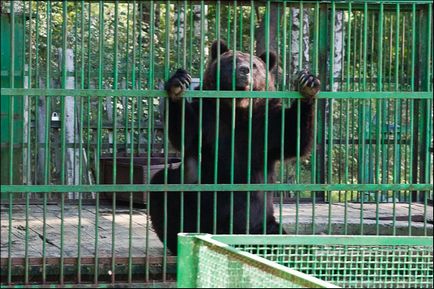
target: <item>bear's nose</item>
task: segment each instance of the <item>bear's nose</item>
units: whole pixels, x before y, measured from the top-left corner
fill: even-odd
[[[243,74],[249,74],[250,70],[248,66],[244,65],[243,65],[239,67],[239,72]]]

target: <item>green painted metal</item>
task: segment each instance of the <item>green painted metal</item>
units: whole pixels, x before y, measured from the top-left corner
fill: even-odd
[[[37,270],[44,285],[68,286],[71,279],[74,284],[84,284],[89,278],[84,261],[92,251],[92,282],[99,286],[118,284],[121,277],[132,286],[137,275],[134,252],[136,246],[144,248],[146,256],[154,254],[150,217],[146,218],[144,243],[136,244],[134,218],[136,197],[146,193],[143,203],[149,212],[149,191],[171,194],[180,193],[180,232],[186,231],[184,216],[189,213],[184,205],[184,193],[197,192],[197,201],[201,202],[201,192],[213,192],[214,203],[209,212],[217,232],[217,198],[220,192],[231,192],[228,217],[229,233],[234,231],[237,192],[246,192],[246,218],[251,219],[251,191],[262,191],[264,199],[272,197],[264,192],[275,192],[275,211],[281,233],[287,225],[283,213],[287,202],[293,202],[295,232],[299,233],[303,225],[300,219],[301,202],[312,202],[312,221],[309,228],[315,235],[318,231],[318,202],[329,202],[326,223],[328,234],[348,234],[351,230],[348,209],[351,202],[359,202],[361,210],[357,221],[361,236],[367,232],[365,208],[375,203],[375,229],[377,236],[383,232],[382,203],[390,202],[391,232],[399,235],[398,207],[408,203],[408,235],[413,236],[415,223],[412,218],[415,202],[421,202],[424,213],[423,230],[426,236],[431,230],[428,216],[432,200],[432,3],[428,1],[231,1],[81,1],[18,1],[2,3],[1,131],[2,169],[2,214],[7,214],[5,237],[8,243],[7,262],[2,263],[2,285],[29,285]],[[272,99],[282,98],[282,108],[300,107],[302,96],[291,88],[292,74],[305,67],[321,78],[322,90],[315,103],[313,144],[310,158],[300,158],[301,113],[297,113],[296,157],[285,165],[284,150],[280,152],[276,183],[255,183],[251,171],[257,159],[265,160],[263,170],[271,170],[267,153],[269,122]],[[224,37],[229,46],[250,54],[250,70],[253,71],[253,56],[259,52],[257,46],[262,38],[264,52],[276,51],[279,67],[275,91],[238,91],[203,91],[209,44]],[[182,99],[181,148],[177,153],[168,140],[169,107],[162,84],[178,68],[186,68],[199,88],[185,92]],[[215,158],[212,164],[204,164],[202,158],[204,137],[208,135],[203,129],[207,116],[204,104],[209,97],[217,99],[216,117],[228,100],[233,104],[228,119],[215,123]],[[186,111],[190,102],[196,102],[198,110],[197,143],[197,183],[186,184],[185,160],[188,153]],[[156,275],[148,258],[143,263],[144,280],[150,284],[155,278],[164,282],[171,278],[171,258],[164,239],[162,247],[160,275]],[[32,263],[32,202],[40,202],[42,228],[40,248],[41,262],[35,267]],[[58,202],[60,222],[54,228],[60,236],[58,261],[54,275],[50,255],[50,202]],[[76,234],[73,241],[77,254],[73,270],[67,260],[70,243],[66,216],[71,202],[78,203]],[[121,256],[116,250],[123,240],[118,233],[120,192],[127,195],[127,256]],[[237,143],[240,129],[246,129],[247,176],[245,183],[238,183]],[[25,204],[22,254],[13,249],[15,220],[14,204]],[[263,140],[254,140],[255,101],[259,98],[266,99],[264,136]],[[93,248],[83,248],[82,238],[88,236],[83,201],[95,203],[95,218],[91,223]],[[70,144],[67,135],[66,97],[73,97],[75,105],[74,125],[75,141]],[[110,194],[110,245],[102,237],[104,194]],[[221,160],[219,133],[227,125],[230,132],[230,160]],[[169,159],[180,158],[180,184],[169,184]],[[332,218],[334,202],[344,205],[343,226],[336,233]],[[161,159],[166,184],[151,185],[155,159]],[[245,127],[239,126],[236,119],[241,115],[235,105],[238,98],[248,98]],[[218,182],[217,168],[226,164],[230,179],[225,185]],[[214,183],[202,184],[201,179],[209,166],[214,168]],[[264,155],[252,155],[253,141],[265,142]],[[74,72],[67,69],[67,50],[73,50]],[[137,183],[137,163],[143,161],[143,180]],[[71,159],[79,177],[72,181],[68,165]],[[111,259],[108,267],[101,267],[103,248]],[[111,158],[113,165],[109,172],[103,169],[104,158]],[[125,184],[119,179],[124,169],[120,160],[127,159]],[[14,265],[16,253],[24,260],[22,269]],[[122,257],[126,270],[119,273],[117,261]],[[170,212],[166,203],[166,228],[171,225]],[[65,86],[70,77],[74,78],[74,89]],[[201,232],[201,219],[197,218],[195,231]],[[285,115],[282,109],[281,128],[285,132]],[[279,141],[282,147],[287,141],[282,133]],[[260,218],[267,218],[265,205]],[[223,70],[218,53],[218,70]],[[52,120],[52,113],[57,113],[59,120]],[[197,206],[197,214],[201,216],[203,208]],[[231,66],[236,69],[236,61],[233,57]],[[246,234],[252,229],[247,221]],[[231,79],[237,80],[234,68]],[[24,278],[16,277],[20,269]],[[311,268],[322,268],[316,262]]]
[[[188,237],[191,235],[180,234],[178,242],[179,261],[177,263],[177,271],[183,273],[178,275],[177,282],[177,288],[196,288],[196,283],[195,279],[198,274],[198,253],[199,245],[194,238]],[[200,236],[200,234],[197,235]]]
[[[118,184],[116,185],[83,185],[73,189],[77,192],[108,192],[112,191],[123,192],[140,192],[152,190],[158,192],[164,192],[195,191],[199,190],[204,191],[257,191],[269,190],[278,191],[285,191],[289,190],[302,191],[310,191],[314,190],[327,191],[361,191],[378,190],[382,191],[395,190],[400,190],[407,191],[411,190],[420,191],[429,191],[433,189],[433,184],[232,184],[186,184],[182,185],[174,184],[136,184],[132,185],[126,184]],[[41,193],[49,191],[59,193],[67,193],[72,189],[68,186],[56,185],[27,186],[23,185],[18,185],[10,186],[6,185],[1,188],[6,192],[17,192],[28,193],[37,192]]]
[[[237,286],[244,288],[339,288],[330,283],[318,279],[306,274],[285,267],[278,264],[259,257],[254,254],[243,252],[214,239],[209,235],[197,235],[181,234],[179,244],[185,253],[179,256],[180,260],[179,263],[188,265],[189,266],[178,266],[179,278],[176,285],[181,288],[233,288]],[[213,268],[220,267],[223,269],[219,274],[215,274]]]
[[[132,97],[136,96],[157,97],[167,96],[165,92],[159,91],[136,90],[132,89],[119,91],[118,90],[102,89],[69,90],[55,89],[19,89],[1,88],[1,93],[11,95],[23,95],[70,96],[96,96],[100,97],[115,96],[127,96]],[[333,92],[323,91],[318,97],[318,99],[405,99],[430,99],[431,96],[429,92],[418,91],[414,92],[368,92]],[[224,92],[226,91],[188,91],[184,95],[187,99],[188,97],[199,98],[280,98],[297,99],[301,98],[298,92],[280,91],[276,91],[270,96],[270,92],[254,91],[250,92],[238,91]]]
[[[1,173],[1,184],[18,184],[22,182],[22,177],[19,172],[19,168],[23,165],[19,158],[11,158],[11,151],[21,154],[23,149],[8,145],[12,142],[16,145],[23,143],[23,99],[1,92],[1,99],[0,117],[2,125],[0,141],[2,145],[1,150],[1,171],[6,173]],[[25,23],[22,17],[15,17],[15,14],[1,14],[1,33],[5,39],[10,39],[10,41],[1,41],[1,87],[15,89],[24,87],[24,70],[25,56],[22,51],[22,46],[24,48],[23,37],[25,37],[24,24]],[[10,197],[1,192],[1,199],[5,200]]]
[[[295,287],[333,287],[337,285],[343,287],[368,288],[389,285],[401,285],[406,286],[429,287],[432,282],[433,238],[425,237],[414,238],[406,237],[345,236],[275,236],[271,239],[260,235],[245,236],[237,235],[222,235],[218,236],[206,235],[191,235],[185,234],[180,236],[180,243],[187,254],[179,256],[179,263],[188,262],[189,266],[178,267],[179,276],[178,286],[191,288],[216,287],[233,288],[237,286],[248,288],[258,287],[262,288]],[[216,276],[214,268],[224,267]],[[327,251],[339,252],[326,256]],[[388,265],[384,264],[384,257],[389,260]],[[190,277],[185,281],[184,271]],[[252,267],[256,267],[260,272],[255,271]],[[393,252],[399,249],[399,255]],[[359,261],[354,264],[354,258]],[[406,265],[401,264],[405,259]],[[296,276],[297,271],[302,274]],[[295,282],[290,285],[286,282]],[[191,250],[186,250],[185,245]]]

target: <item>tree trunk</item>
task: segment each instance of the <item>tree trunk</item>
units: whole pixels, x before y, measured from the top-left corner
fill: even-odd
[[[45,147],[45,122],[47,117],[46,104],[46,96],[41,95],[38,97],[37,118],[37,140],[38,148],[37,155],[36,178],[36,184],[44,184],[44,165],[46,156]],[[44,81],[41,77],[39,80],[39,87],[43,88],[45,85]],[[47,128],[47,133],[49,133],[51,129]]]
[[[79,174],[79,150],[73,146],[79,142],[78,137],[78,122],[76,116],[76,104],[73,96],[65,96],[64,105],[64,115],[61,120],[65,121],[65,128],[66,162],[66,185],[78,185],[80,177]],[[74,85],[75,79],[73,75],[74,69],[74,57],[72,49],[66,49],[65,67],[67,75],[64,85],[66,89],[75,89]],[[67,194],[69,199],[74,199],[79,197],[74,193],[71,192]],[[62,49],[58,48],[59,58],[59,64],[62,64]]]
[[[182,47],[182,43],[184,38],[185,22],[185,10],[183,5],[177,5],[177,7],[175,10],[174,23],[175,31],[174,40],[175,38],[175,43],[180,47]]]
[[[290,70],[289,75],[294,75],[300,70],[304,68],[308,65],[310,60],[309,55],[309,47],[310,49],[309,40],[309,10],[303,8],[303,19],[301,24],[300,19],[300,9],[296,8],[291,8],[292,18],[293,21],[291,27],[291,66]],[[300,57],[300,41],[302,41],[302,47],[301,64],[299,63]],[[302,25],[302,36],[300,36],[300,25]]]
[[[194,37],[199,38],[200,38],[201,34],[201,29],[200,31],[201,25],[201,15],[202,11],[201,9],[201,5],[194,5],[193,8],[194,36]],[[204,16],[204,30],[203,32],[206,36],[207,34],[208,26],[208,22],[206,17],[208,13],[208,6],[206,5],[204,5],[204,12],[203,10]]]
[[[278,15],[278,9],[279,3],[271,3],[269,12],[270,16],[269,39],[269,51],[278,52],[279,47],[277,41],[277,30],[279,23],[277,23]],[[262,54],[266,49],[266,34],[265,36],[266,29],[265,25],[266,19],[266,12],[262,17],[261,21],[255,33],[256,39],[256,55],[258,56]]]

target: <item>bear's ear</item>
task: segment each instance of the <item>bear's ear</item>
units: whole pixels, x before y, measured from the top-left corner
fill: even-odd
[[[212,45],[211,48],[211,56],[212,60],[215,60],[217,58],[218,54],[218,48],[217,46],[220,41],[220,55],[221,54],[222,54],[228,51],[230,51],[229,50],[225,42],[221,40],[219,40],[221,41],[215,40]]]
[[[275,53],[270,51],[269,54],[269,70],[273,69],[277,62],[277,57]],[[262,59],[265,64],[266,62],[266,52],[263,52],[259,57]]]

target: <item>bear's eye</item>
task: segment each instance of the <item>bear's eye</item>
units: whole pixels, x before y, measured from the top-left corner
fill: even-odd
[[[253,63],[253,68],[256,69],[257,67],[256,63]]]

